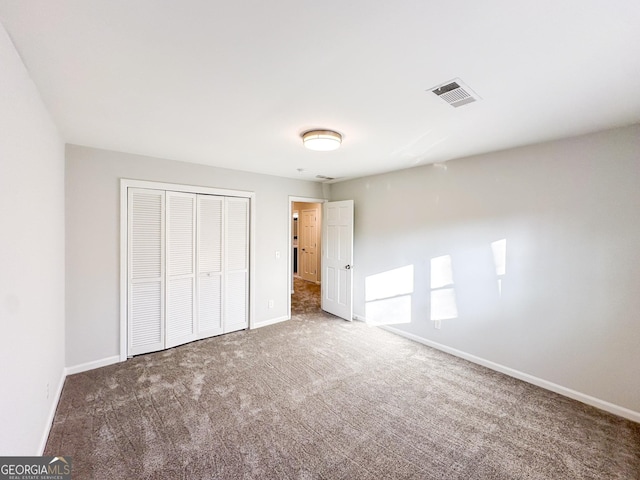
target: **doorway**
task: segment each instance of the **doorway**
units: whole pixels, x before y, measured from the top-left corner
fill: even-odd
[[[353,321],[353,274],[354,200],[330,201],[326,200],[294,197],[289,196],[289,284],[291,288],[288,305],[289,318],[298,311],[292,311],[292,297],[296,301],[295,306],[310,309],[317,313],[324,311],[348,321]],[[305,281],[298,274],[301,268],[299,254],[301,238],[300,212],[309,206],[295,204],[319,204],[319,212],[315,226],[317,230],[318,238],[315,249],[318,263],[316,282]],[[298,286],[312,288],[314,284],[318,287],[312,297],[313,301],[301,300],[296,296],[296,276],[304,282]],[[315,306],[319,300],[319,309]],[[309,313],[308,310],[301,313]]]
[[[290,197],[290,263],[291,287],[290,316],[321,312],[321,291],[322,213],[322,199],[313,199]]]

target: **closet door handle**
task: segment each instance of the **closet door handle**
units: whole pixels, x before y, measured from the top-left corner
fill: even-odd
[[[344,267],[346,270],[350,270],[352,268],[351,265],[347,265]]]

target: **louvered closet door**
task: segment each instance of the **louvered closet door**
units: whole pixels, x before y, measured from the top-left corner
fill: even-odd
[[[249,199],[245,198],[225,197],[225,250],[224,254],[225,266],[223,293],[224,314],[223,327],[225,333],[248,328],[248,299],[249,233]]]
[[[128,355],[135,355],[165,349],[164,336],[164,236],[165,193],[162,191],[132,188],[128,189],[128,273]]]
[[[166,349],[197,339],[197,331],[195,307],[196,251],[195,253],[196,217],[196,194],[191,194],[166,191],[167,208],[166,231],[167,238],[166,253],[167,282],[166,297]]]
[[[198,302],[198,323],[199,327],[198,338],[204,338],[223,333],[222,316],[223,226],[224,197],[208,195],[198,195],[197,201],[198,209],[197,220],[198,242],[198,273],[197,280]]]

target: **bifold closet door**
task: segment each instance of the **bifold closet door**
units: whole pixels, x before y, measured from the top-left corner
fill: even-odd
[[[249,284],[248,280],[249,254],[249,198],[225,197],[225,228],[224,243],[225,247],[224,256],[224,274],[223,299],[224,310],[223,328],[225,333],[248,328],[248,300]]]
[[[128,328],[128,355],[136,355],[165,349],[164,319],[165,238],[164,234],[165,222],[165,191],[130,188],[128,192],[128,286],[127,290]]]
[[[249,268],[249,199],[139,188],[128,188],[128,282],[127,289],[128,355],[131,356],[169,348],[198,339],[248,328]]]
[[[199,325],[198,338],[205,338],[223,333],[222,314],[223,257],[223,225],[224,197],[208,195],[197,195],[198,266],[197,286],[198,296],[198,317]]]
[[[195,282],[196,284],[196,195],[185,193],[166,191],[166,261],[167,277],[166,300],[166,348],[177,346],[197,339]]]

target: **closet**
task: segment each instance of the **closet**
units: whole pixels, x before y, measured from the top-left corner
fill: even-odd
[[[249,198],[131,187],[127,190],[127,355],[131,356],[169,348],[195,340],[248,328],[249,254]]]

